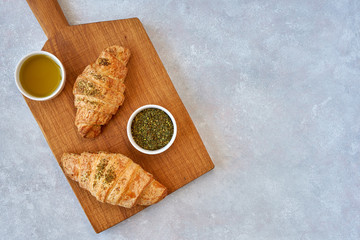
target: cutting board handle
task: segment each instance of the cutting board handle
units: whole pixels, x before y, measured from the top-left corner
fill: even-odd
[[[33,13],[37,19],[46,35],[49,38],[61,29],[65,27],[70,26],[69,25],[57,1],[58,0],[27,0],[28,4],[30,7]]]

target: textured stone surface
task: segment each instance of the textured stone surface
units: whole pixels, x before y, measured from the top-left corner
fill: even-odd
[[[101,234],[103,239],[360,239],[360,39],[360,2],[356,0],[282,1],[117,1],[59,0],[60,4],[70,24],[76,24],[133,17],[140,17],[177,90],[188,110],[216,166],[214,170],[172,194],[160,203],[147,209]],[[55,160],[38,126],[14,84],[13,74],[16,63],[25,54],[40,49],[46,41],[46,37],[25,1],[0,0],[0,70],[1,74],[0,99],[0,157],[0,239],[98,239]]]

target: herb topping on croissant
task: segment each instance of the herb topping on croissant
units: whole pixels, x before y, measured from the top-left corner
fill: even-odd
[[[70,178],[78,182],[81,187],[87,190],[100,201],[128,208],[138,205],[151,205],[163,199],[167,194],[167,188],[154,179],[152,175],[144,170],[137,164],[127,157],[121,154],[101,152],[97,153],[90,153],[86,152],[81,154],[64,153],[61,159],[61,164],[64,171]]]
[[[87,66],[81,75],[79,75],[76,80],[73,89],[73,93],[75,97],[75,106],[77,109],[75,123],[81,136],[88,138],[93,138],[99,135],[101,131],[101,126],[107,124],[122,104],[125,98],[124,94],[125,88],[124,81],[128,71],[126,66],[130,57],[130,50],[123,47],[114,45],[105,49],[93,64]]]

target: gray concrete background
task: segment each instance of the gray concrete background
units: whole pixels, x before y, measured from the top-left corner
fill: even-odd
[[[16,63],[24,54],[41,49],[47,38],[25,1],[0,0],[0,69],[1,75],[0,98],[0,239],[316,239],[360,239],[360,48],[360,2],[342,0],[322,1],[290,1],[286,0],[252,1],[109,1],[59,0],[69,24],[76,24],[136,17],[141,20],[195,124],[216,166],[214,170],[172,194],[160,203],[145,210],[99,235],[95,234],[82,209],[55,160],[37,124],[14,83],[13,74]]]

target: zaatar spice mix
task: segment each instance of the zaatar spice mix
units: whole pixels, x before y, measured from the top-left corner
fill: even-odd
[[[167,145],[170,141],[174,133],[174,126],[172,121],[170,117],[163,111],[159,109],[153,108],[149,108],[143,110],[136,115],[132,122],[131,128],[131,132],[134,140],[141,148],[148,150],[157,150],[162,148]]]

